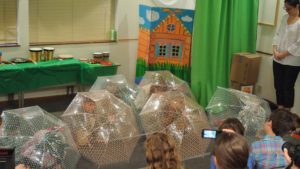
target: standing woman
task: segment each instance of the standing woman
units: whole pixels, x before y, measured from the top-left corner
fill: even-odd
[[[280,27],[277,31],[273,40],[273,67],[274,81],[274,85],[276,92],[276,96],[278,108],[283,108],[289,110],[293,107],[294,103],[294,98],[295,92],[294,88],[300,69],[300,15],[299,10],[300,0],[284,0],[284,8],[288,14],[283,16]]]

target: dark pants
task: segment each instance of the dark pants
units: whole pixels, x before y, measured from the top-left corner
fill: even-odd
[[[274,61],[273,62],[273,69],[274,81],[274,85],[276,92],[277,105],[281,105],[287,108],[292,108],[294,104],[294,98],[295,92],[294,87],[300,70],[300,66],[295,66],[283,65]]]

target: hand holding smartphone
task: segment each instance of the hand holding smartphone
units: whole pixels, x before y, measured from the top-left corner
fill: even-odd
[[[203,129],[201,134],[202,138],[209,139],[216,139],[217,135],[221,133],[223,131],[219,130],[207,129]]]

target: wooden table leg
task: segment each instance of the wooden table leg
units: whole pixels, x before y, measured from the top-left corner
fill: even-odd
[[[19,92],[18,95],[18,106],[19,108],[23,108],[24,106],[24,93],[23,92]]]

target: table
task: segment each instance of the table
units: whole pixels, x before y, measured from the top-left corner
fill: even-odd
[[[114,75],[117,73],[117,69],[119,65],[114,64],[110,66],[107,66],[96,64],[82,63],[81,65],[80,80],[80,84],[85,85],[90,85],[94,83],[98,76],[105,76]]]
[[[33,90],[45,87],[62,84],[78,82],[80,70],[80,61],[73,59],[68,60],[54,60],[46,62],[38,62],[37,64],[31,63],[25,63],[21,64],[9,65],[0,66],[0,94],[15,93]]]
[[[65,60],[53,60],[45,62],[31,63],[27,63],[11,65],[0,65],[0,95],[12,93],[21,93],[38,89],[48,87],[67,84],[72,84],[89,85],[93,84],[97,77],[98,76],[105,76],[112,75],[116,74],[118,65],[114,64],[110,66],[106,66],[98,64],[92,64],[81,62],[76,59],[69,59]],[[19,96],[23,97],[22,95]]]

